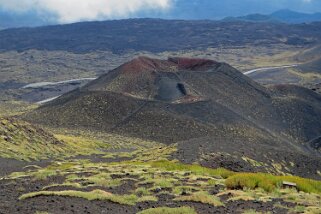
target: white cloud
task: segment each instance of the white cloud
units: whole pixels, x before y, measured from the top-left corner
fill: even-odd
[[[13,11],[20,12],[31,10],[35,10],[40,13],[44,13],[48,12],[56,15],[61,23],[66,23],[78,21],[83,20],[94,20],[106,18],[124,18],[129,16],[137,12],[147,10],[165,10],[169,8],[173,0],[0,0],[0,7],[9,10]]]

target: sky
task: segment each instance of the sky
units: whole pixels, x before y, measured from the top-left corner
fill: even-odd
[[[81,21],[87,21],[125,18],[146,17],[176,19],[217,19],[229,16],[239,16],[254,13],[260,13],[267,14],[280,9],[289,9],[308,13],[317,12],[321,12],[321,0],[0,0],[0,11],[16,15],[31,14],[45,20],[49,20],[53,22],[62,23],[69,23]]]

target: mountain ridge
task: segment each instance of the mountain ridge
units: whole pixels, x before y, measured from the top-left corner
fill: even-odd
[[[220,18],[214,17],[213,18],[211,14],[207,14],[207,17],[199,18],[195,17],[189,20],[213,20],[220,21],[218,20],[229,21],[238,21],[271,22],[283,22],[289,24],[311,23],[312,22],[321,21],[321,12],[312,13],[308,13],[300,12],[288,9],[281,9],[269,14],[261,13],[251,13],[241,16],[234,17],[232,16],[219,16],[225,18]],[[39,14],[34,11],[29,11],[21,13],[13,12],[8,11],[0,9],[0,29],[16,28],[27,27],[32,27],[52,25],[56,25],[60,24],[56,19],[58,18],[54,15],[48,14],[44,17],[42,16],[45,14]],[[187,20],[187,17],[173,16],[166,16],[166,14],[161,14],[156,15],[152,13],[147,13],[141,16],[138,15],[136,18],[142,19],[147,17],[154,18],[160,18],[168,20],[170,19],[179,20],[183,19]],[[186,4],[186,9],[191,10]],[[195,11],[190,11],[191,14]],[[102,21],[101,17],[99,20]]]
[[[254,39],[257,45],[290,45],[294,46],[303,45],[312,45],[320,42],[321,34],[321,23],[317,23],[296,25],[289,25],[281,23],[231,22],[227,25],[226,22],[205,20],[204,21],[165,20],[157,19],[130,19],[126,20],[120,20],[96,22],[86,22],[64,25],[48,26],[44,27],[9,29],[0,31],[0,52],[15,50],[20,52],[34,49],[38,50],[55,51],[61,50],[76,53],[84,53],[94,51],[111,51],[115,53],[121,53],[135,51],[147,51],[155,53],[166,51],[188,50],[195,49],[200,50],[209,48],[242,46],[251,44]],[[237,35],[234,29],[238,29]]]
[[[262,14],[258,13],[245,15],[246,16],[232,17],[227,17],[222,20],[225,21],[239,21],[258,22],[269,22],[273,23],[278,22],[290,24],[298,24],[316,22],[320,22],[321,20],[321,13],[303,13],[294,11],[287,9],[282,9],[284,10],[279,10],[274,12],[270,14]]]

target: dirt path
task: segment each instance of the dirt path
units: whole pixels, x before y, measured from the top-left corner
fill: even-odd
[[[42,82],[34,83],[26,85],[23,87],[21,87],[25,89],[28,88],[37,88],[46,86],[50,86],[62,84],[74,83],[84,81],[89,81],[97,79],[95,78],[81,78],[77,79],[74,79],[62,81],[56,82]]]
[[[291,65],[278,66],[270,67],[266,67],[253,69],[243,73],[245,75],[249,75],[253,73],[255,73],[259,71],[268,71],[278,69],[284,68],[288,68],[297,67],[298,65],[299,64],[295,64]]]

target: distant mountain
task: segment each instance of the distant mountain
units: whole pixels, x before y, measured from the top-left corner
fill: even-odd
[[[237,21],[260,22],[281,22],[290,24],[309,23],[317,21],[321,21],[321,13],[315,13],[313,14],[297,12],[286,9],[277,11],[271,14],[267,14],[255,13],[243,16],[236,17],[225,14],[221,14],[216,9],[218,6],[212,3],[212,1],[205,0],[198,5],[196,5],[188,1],[177,0],[177,7],[168,12],[144,12],[136,14],[135,17],[140,18],[144,18],[146,17],[153,18],[188,20],[219,20],[224,17],[222,20],[227,21]],[[0,9],[0,29],[23,27],[31,27],[51,25],[59,24],[57,18],[54,14],[40,14],[34,11],[19,13],[10,12]],[[241,14],[239,12],[235,14]],[[212,12],[216,10],[215,13]]]
[[[287,23],[295,23],[293,24],[300,23],[308,23],[317,21],[321,21],[321,13],[316,13],[310,14],[306,13],[302,13],[289,10],[280,10],[269,15],[275,19],[277,19]]]
[[[236,17],[228,17],[222,20],[227,21],[240,21],[259,22],[281,22],[291,24],[309,23],[314,22],[321,21],[321,13],[307,14],[309,13],[302,13],[289,10],[280,10],[268,15],[258,14],[252,14],[244,16]]]
[[[257,14],[249,14],[249,15],[238,17],[228,17],[223,19],[223,21],[240,21],[257,22],[280,22],[280,20],[276,19],[273,17],[269,15]]]

